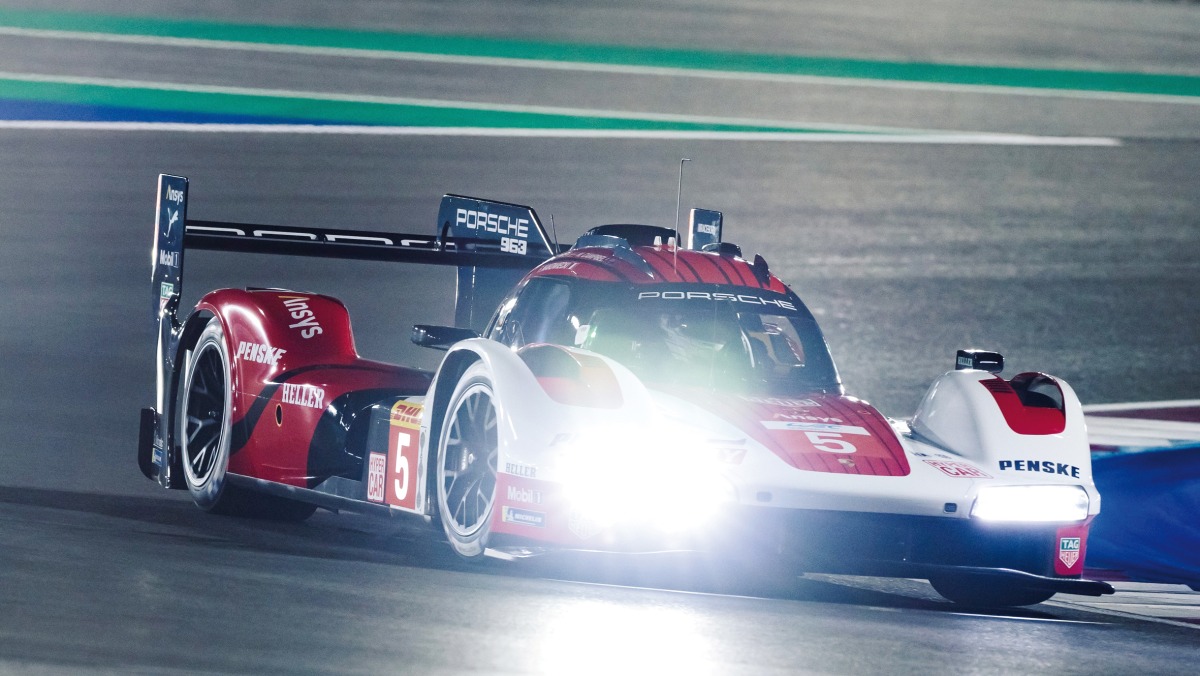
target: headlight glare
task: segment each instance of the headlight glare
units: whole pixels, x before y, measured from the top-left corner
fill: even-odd
[[[705,441],[692,435],[642,434],[616,434],[609,430],[578,438],[562,449],[558,464],[564,491],[575,513],[604,528],[620,525],[646,525],[668,532],[693,529],[709,519],[721,505],[733,500],[733,486],[722,476],[719,466]]]
[[[983,521],[1052,523],[1059,522],[1078,522],[1087,519],[1090,503],[1088,493],[1080,486],[1050,485],[1028,485],[1024,486],[981,486],[970,515]]]

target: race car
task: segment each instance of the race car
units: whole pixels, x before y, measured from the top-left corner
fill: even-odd
[[[555,243],[530,207],[455,195],[443,196],[433,236],[192,220],[187,217],[187,178],[162,174],[158,183],[152,278],[154,318],[158,328],[156,403],[142,412],[138,463],[146,476],[169,488],[187,489],[200,509],[220,513],[302,520],[318,508],[420,518],[439,525],[452,549],[464,558],[519,558],[562,549],[614,551],[754,550],[779,558],[794,571],[923,578],[952,602],[990,606],[1028,605],[1060,593],[1112,594],[1111,585],[1082,578],[1089,526],[1099,511],[1081,405],[1067,382],[1038,372],[1002,378],[1003,356],[983,350],[959,350],[954,369],[935,380],[910,420],[894,420],[845,392],[821,330],[802,300],[772,272],[760,254],[747,261],[738,246],[722,240],[722,213],[691,209],[686,248],[675,228],[636,224],[596,225],[569,248]],[[346,307],[325,294],[279,289],[221,289],[206,294],[184,317],[179,310],[185,248],[379,260],[458,267],[454,326],[414,325],[413,343],[446,352],[434,372],[363,359],[356,352]]]

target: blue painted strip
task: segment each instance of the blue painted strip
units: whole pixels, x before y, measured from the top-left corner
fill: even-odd
[[[1088,543],[1087,566],[1122,571],[1134,580],[1200,585],[1200,478],[1200,445],[1149,452],[1093,456],[1093,471],[1095,482],[1102,496],[1102,510],[1093,525]]]
[[[335,120],[323,120],[244,114],[208,113],[173,110],[156,110],[144,108],[7,99],[0,98],[0,120],[45,121],[130,122],[186,123],[191,124],[290,124],[329,125],[346,124],[346,122]]]

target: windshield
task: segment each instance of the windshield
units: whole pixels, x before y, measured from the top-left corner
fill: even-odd
[[[711,388],[757,395],[783,396],[815,392],[841,392],[838,377],[817,323],[794,295],[785,296],[764,291],[736,294],[730,288],[710,285],[664,285],[653,291],[574,280],[533,279],[520,292],[506,317],[498,317],[490,336],[515,346],[536,342],[574,346],[600,353],[622,363],[648,384]]]

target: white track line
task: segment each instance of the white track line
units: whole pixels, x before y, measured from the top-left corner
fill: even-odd
[[[152,122],[101,122],[0,120],[0,130],[35,130],[217,133],[305,134],[310,135],[427,136],[589,139],[634,139],[835,143],[912,144],[1085,147],[1112,147],[1121,145],[1117,139],[1086,137],[1057,137],[981,134],[867,134],[843,133],[680,131],[658,130],[549,129],[468,127],[397,127],[357,125],[227,124]]]
[[[817,123],[807,123],[756,118],[727,117],[567,107],[488,103],[483,102],[298,90],[197,84],[126,79],[21,73],[0,71],[0,79],[30,82],[120,88],[129,88],[202,94],[267,97],[447,109],[464,109],[488,112],[606,118],[639,121],[767,127],[802,130],[815,129],[838,133],[861,132],[865,133],[926,134],[1007,135],[1001,133],[971,132]]]
[[[1085,413],[1100,413],[1110,411],[1143,410],[1163,409],[1193,407],[1200,407],[1200,398],[1191,400],[1178,400],[1143,402],[1133,402],[1084,405],[1083,409]]]
[[[1103,91],[944,83],[901,80],[817,76],[651,66],[606,64],[601,63],[501,57],[489,57],[330,47],[320,47],[188,38],[0,27],[0,35],[178,47],[282,53],[502,67],[676,77],[682,77],[837,86],[968,93],[998,95],[1080,99],[1125,102],[1200,105],[1200,97]]]

